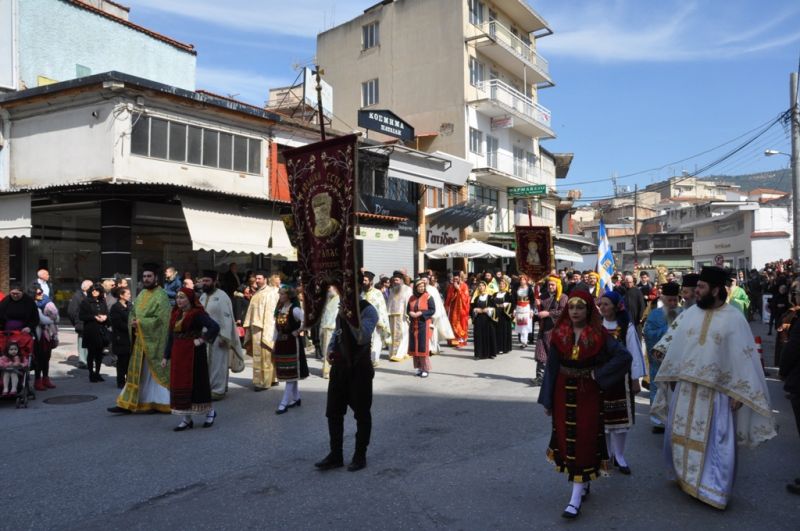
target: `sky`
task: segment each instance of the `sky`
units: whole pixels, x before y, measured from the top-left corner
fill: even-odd
[[[548,22],[553,34],[537,40],[539,53],[548,60],[555,87],[539,90],[539,103],[550,109],[557,138],[541,142],[549,151],[575,153],[568,178],[558,183],[559,190],[580,189],[585,200],[612,194],[611,176],[617,175],[619,186],[645,185],[685,172],[693,173],[718,160],[763,130],[767,131],[721,163],[698,175],[728,174],[733,175],[786,168],[790,158],[783,156],[764,157],[764,149],[790,152],[789,130],[781,121],[767,130],[766,126],[790,107],[789,77],[800,61],[800,1],[788,0],[533,0],[528,3]],[[263,105],[269,88],[292,85],[303,67],[314,63],[316,34],[355,17],[377,0],[131,0],[121,1],[131,7],[131,21],[197,47],[197,87]]]

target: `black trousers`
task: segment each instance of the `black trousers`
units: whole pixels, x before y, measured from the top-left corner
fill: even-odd
[[[361,457],[365,456],[371,435],[371,407],[372,403],[374,370],[371,361],[367,356],[349,366],[342,362],[334,363],[331,368],[328,390],[326,412],[328,420],[331,454],[342,455],[344,418],[348,407],[352,408],[357,425],[355,454]]]
[[[126,381],[129,362],[130,360],[130,348],[126,349],[118,346],[114,351],[117,357],[116,368],[116,381],[118,385],[124,385]]]
[[[49,377],[49,366],[52,350],[51,345],[44,339],[34,341],[34,367],[35,379],[39,379],[45,377]]]
[[[95,374],[99,374],[101,367],[103,356],[103,347],[98,348],[91,348],[87,349],[87,367],[91,374],[93,371]]]
[[[799,436],[800,434],[800,395],[792,395],[790,399],[795,418],[796,424],[798,431]]]

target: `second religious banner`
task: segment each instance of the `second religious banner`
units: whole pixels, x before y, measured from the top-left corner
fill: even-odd
[[[285,153],[298,253],[298,263],[303,284],[305,324],[308,328],[319,321],[325,304],[328,285],[334,285],[339,289],[344,315],[353,326],[359,326],[359,286],[354,245],[357,153],[357,135],[348,135],[290,150]]]
[[[551,228],[547,226],[522,226],[516,225],[516,258],[519,271],[527,275],[532,281],[537,282],[546,277],[551,271],[555,267]]]

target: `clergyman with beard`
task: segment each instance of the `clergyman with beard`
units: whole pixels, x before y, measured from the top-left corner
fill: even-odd
[[[142,269],[142,290],[137,296],[129,315],[129,326],[133,343],[125,385],[117,398],[117,405],[107,410],[112,413],[126,413],[156,411],[166,413],[170,413],[169,369],[162,367],[161,363],[166,347],[171,305],[165,290],[159,286],[158,279],[159,267],[155,264],[143,264]]]
[[[735,476],[737,444],[752,448],[776,436],[775,425],[764,375],[751,330],[742,313],[727,303],[726,271],[717,267],[704,267],[698,279],[696,304],[682,312],[672,323],[664,336],[652,350],[665,355],[655,380],[657,390],[650,413],[664,423],[664,453],[669,465],[669,473],[686,493],[718,509],[725,509],[730,499]]]
[[[199,301],[210,317],[219,324],[220,330],[216,339],[212,343],[207,344],[209,375],[210,379],[212,400],[221,400],[226,394],[228,387],[229,368],[236,370],[240,367],[244,369],[244,355],[237,331],[230,297],[222,290],[217,288],[216,284],[218,273],[213,270],[205,270],[200,279],[202,294]]]

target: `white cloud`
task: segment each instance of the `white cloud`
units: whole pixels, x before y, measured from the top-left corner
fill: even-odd
[[[142,9],[171,14],[202,21],[211,24],[247,32],[272,33],[310,38],[314,38],[317,33],[334,25],[351,19],[363,12],[371,3],[361,0],[227,0],[223,2],[218,0],[128,0],[134,19],[137,9]]]
[[[202,89],[262,107],[268,98],[269,89],[289,85],[293,80],[277,78],[272,78],[243,70],[197,66],[197,80],[196,85],[198,89]]]
[[[782,13],[758,8],[752,3],[747,10],[741,5],[710,2],[642,2],[627,0],[593,0],[591,4],[572,2],[543,2],[536,8],[547,17],[555,34],[540,41],[539,46],[544,56],[565,56],[604,62],[668,62],[734,58],[746,54],[761,52],[800,41],[798,7],[785,8]]]

